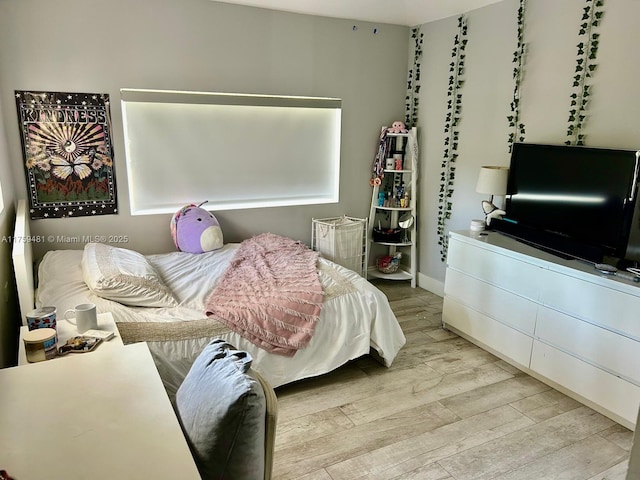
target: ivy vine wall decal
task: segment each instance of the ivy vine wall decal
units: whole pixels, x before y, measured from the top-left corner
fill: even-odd
[[[511,113],[507,118],[509,126],[512,130],[508,138],[508,152],[511,154],[514,142],[523,142],[525,138],[525,125],[521,122],[520,115],[520,85],[522,80],[524,63],[526,50],[526,44],[524,41],[524,21],[526,5],[526,0],[520,0],[517,16],[517,46],[513,58],[514,67],[513,71],[514,87],[513,98],[510,105]]]
[[[420,32],[420,28],[416,27],[411,30],[411,37],[414,41],[413,60],[412,68],[408,71],[407,88],[407,93],[405,101],[405,124],[408,126],[416,126],[418,121],[418,110],[420,86],[422,47],[424,34]]]
[[[571,100],[569,113],[566,145],[584,145],[585,136],[582,132],[587,114],[587,108],[591,92],[591,80],[597,67],[596,60],[599,43],[599,35],[596,31],[604,14],[603,10],[604,0],[586,0],[579,32],[580,41],[577,45],[577,55],[575,73],[573,80],[573,92],[570,96]]]
[[[463,77],[464,73],[465,50],[467,43],[467,23],[464,15],[458,18],[458,32],[455,37],[452,52],[452,59],[449,70],[450,74],[448,88],[447,110],[444,131],[445,135],[443,159],[441,169],[438,215],[437,234],[439,238],[438,242],[440,246],[441,260],[445,263],[448,249],[448,240],[445,227],[446,221],[451,217],[453,189],[455,176],[455,163],[458,157],[459,125],[462,108],[462,87],[464,83]]]

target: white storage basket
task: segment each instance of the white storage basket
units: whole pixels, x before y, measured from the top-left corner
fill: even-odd
[[[363,276],[366,274],[367,256],[367,219],[363,219],[343,216],[333,218],[313,219],[312,238],[312,249],[319,252],[322,256]]]

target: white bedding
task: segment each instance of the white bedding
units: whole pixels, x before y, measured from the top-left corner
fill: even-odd
[[[405,342],[405,338],[384,294],[374,286],[355,273],[320,257],[319,272],[324,287],[333,293],[325,301],[315,333],[308,347],[299,351],[292,358],[268,353],[233,332],[219,336],[239,349],[249,351],[253,357],[253,367],[274,387],[298,380],[323,374],[335,369],[350,360],[369,353],[371,347],[377,352],[386,366],[390,366],[396,355]],[[200,320],[204,318],[204,302],[227,267],[239,244],[227,244],[220,250],[199,254],[178,252],[146,256],[179,302],[178,308],[129,307],[94,295],[84,282],[81,268],[82,250],[61,250],[47,252],[39,265],[36,306],[56,306],[60,319],[65,311],[81,303],[91,302],[96,304],[99,312],[111,312],[117,322],[173,322],[181,320]],[[211,338],[149,342],[164,380],[171,382],[173,368],[181,362],[189,365]]]

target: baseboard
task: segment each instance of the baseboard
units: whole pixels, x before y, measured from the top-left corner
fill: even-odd
[[[417,285],[421,288],[429,291],[439,296],[444,297],[444,282],[420,273],[418,273],[417,280]]]

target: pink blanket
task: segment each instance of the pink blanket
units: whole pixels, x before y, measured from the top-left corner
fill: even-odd
[[[269,352],[292,357],[298,350],[307,346],[314,332],[322,307],[323,293],[316,267],[318,254],[299,242],[277,235],[266,233],[242,242],[231,263],[210,295],[205,305],[207,316],[221,322],[253,343]]]

